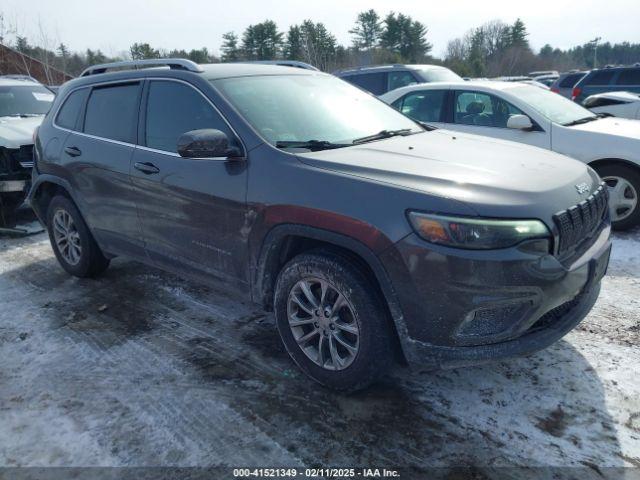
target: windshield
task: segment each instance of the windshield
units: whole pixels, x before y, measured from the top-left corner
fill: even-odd
[[[422,128],[414,122],[369,94],[335,77],[326,75],[284,75],[280,76],[256,76],[224,79],[212,81],[244,117],[267,141],[274,145],[281,145],[296,142],[320,141],[335,144],[350,144],[355,140],[385,131],[407,130],[411,133],[423,132]]]
[[[428,83],[437,82],[451,82],[464,81],[462,78],[452,71],[445,68],[439,68],[437,69],[428,69],[420,70],[421,77]]]
[[[54,98],[53,93],[44,87],[37,85],[21,85],[19,86],[0,86],[0,117],[9,116],[38,115],[43,115],[47,113]]]
[[[530,106],[552,122],[562,124],[568,124],[579,120],[586,119],[597,118],[597,116],[588,110],[574,102],[562,96],[547,90],[531,86],[519,86],[508,91],[525,102]]]

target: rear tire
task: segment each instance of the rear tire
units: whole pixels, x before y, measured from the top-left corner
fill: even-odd
[[[47,213],[47,226],[50,240],[55,256],[62,267],[70,274],[80,278],[97,276],[106,270],[110,262],[103,254],[94,239],[75,204],[67,197],[58,194],[50,201]]]
[[[282,340],[290,356],[306,375],[324,386],[341,391],[354,391],[367,387],[387,371],[393,359],[393,337],[387,312],[377,288],[372,283],[365,273],[346,257],[327,251],[314,251],[296,256],[285,265],[276,280],[274,306],[277,326]]]
[[[640,224],[640,173],[637,169],[624,165],[614,164],[610,164],[595,168],[597,172],[609,188],[609,200],[612,224],[613,229],[621,231],[627,230]]]

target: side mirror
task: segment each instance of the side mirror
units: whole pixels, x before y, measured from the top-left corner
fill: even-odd
[[[507,121],[507,128],[513,129],[524,130],[529,130],[533,129],[533,125],[531,119],[526,115],[518,114],[514,114],[509,117]]]
[[[187,158],[235,157],[239,157],[240,153],[237,148],[229,146],[229,140],[226,134],[220,130],[212,129],[200,129],[186,132],[179,137],[177,145],[177,151],[180,156]]]

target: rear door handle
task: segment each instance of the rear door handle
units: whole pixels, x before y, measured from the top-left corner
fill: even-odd
[[[149,162],[135,162],[134,164],[134,168],[146,174],[155,174],[159,172],[160,171],[158,167]]]
[[[65,149],[64,150],[66,154],[72,157],[76,157],[81,155],[81,150],[74,146],[70,147],[65,147]]]

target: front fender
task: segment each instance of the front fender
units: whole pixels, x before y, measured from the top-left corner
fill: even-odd
[[[252,296],[254,300],[264,305],[268,305],[273,290],[281,246],[285,238],[291,236],[307,238],[324,242],[347,250],[360,258],[369,268],[373,273],[383,295],[397,332],[401,347],[406,358],[407,350],[404,346],[408,340],[407,329],[400,303],[389,276],[381,261],[371,248],[361,241],[350,236],[320,228],[292,223],[275,225],[265,236],[257,255],[255,267],[252,271]],[[370,238],[377,238],[379,242],[385,243],[389,240],[380,232]]]

